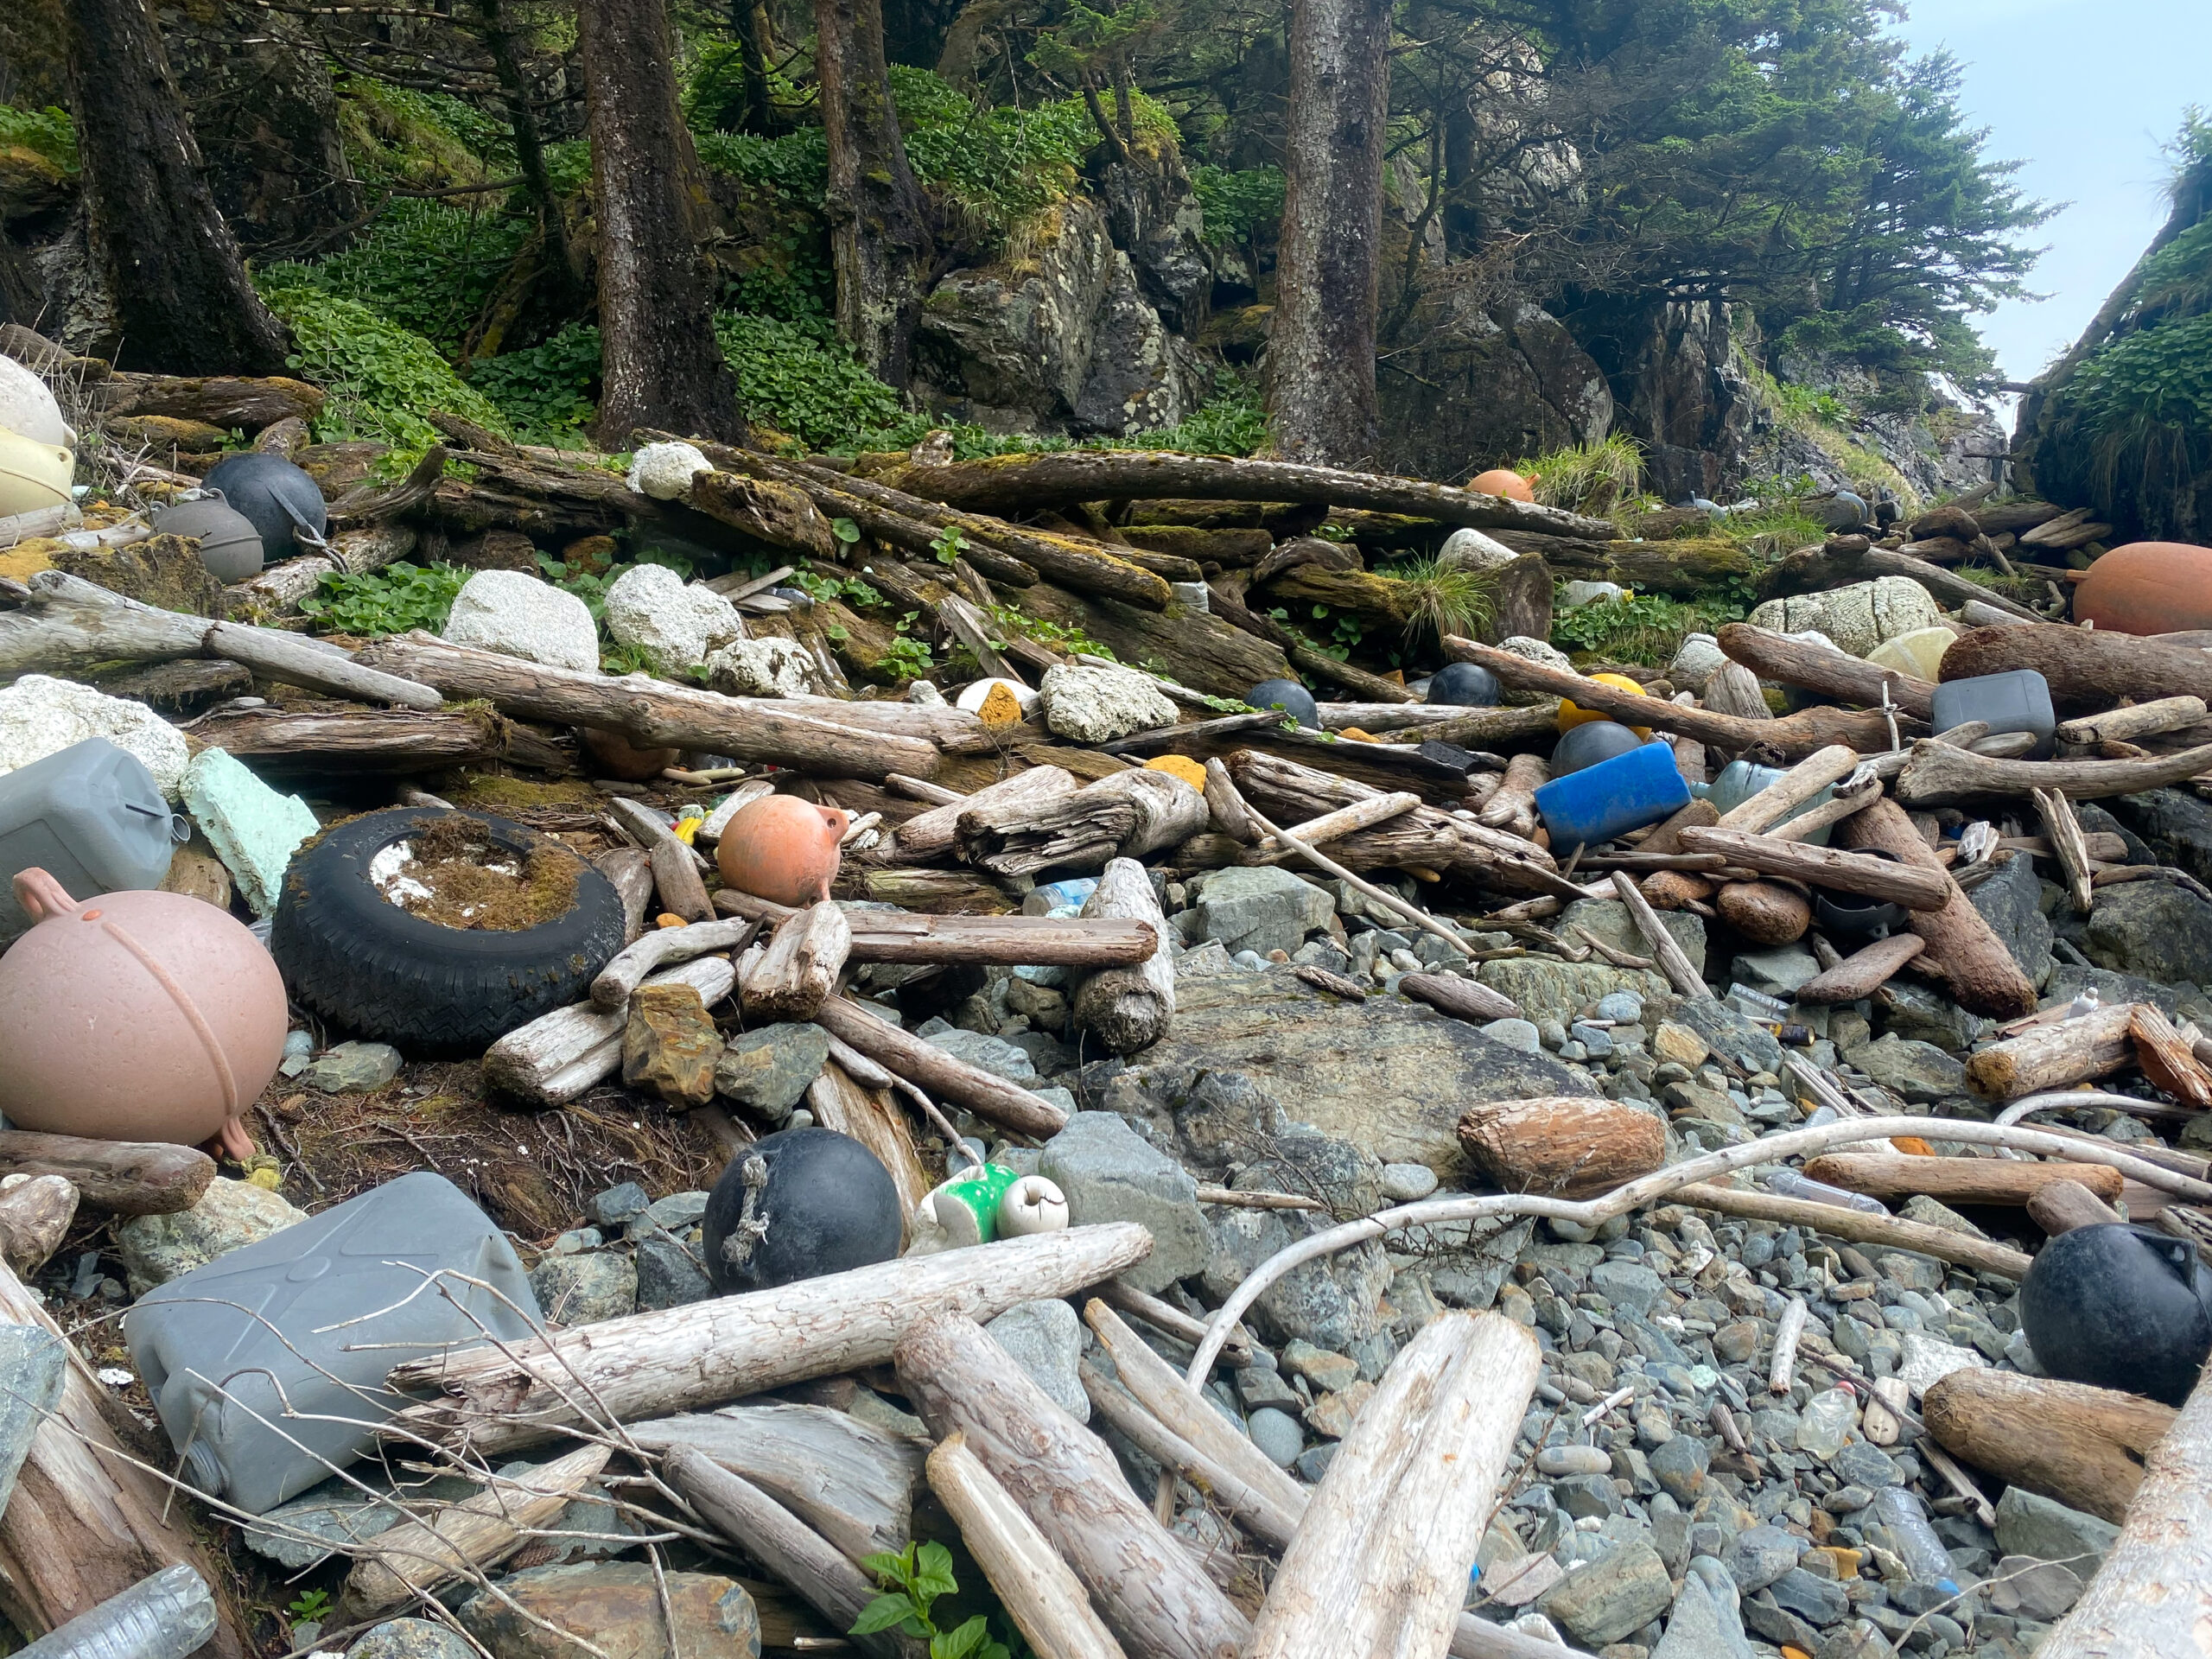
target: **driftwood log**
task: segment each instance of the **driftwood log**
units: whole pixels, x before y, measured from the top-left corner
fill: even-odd
[[[1237,1659],[1251,1631],[1249,1623],[1204,1572],[1197,1558],[1138,1502],[1105,1444],[1073,1421],[999,1349],[972,1318],[945,1312],[914,1322],[898,1344],[894,1358],[904,1390],[940,1440],[957,1432],[1084,1583],[1107,1624],[1130,1649],[1160,1659]]]
[[[1907,925],[1926,942],[1927,951],[1916,960],[1940,973],[1954,1000],[1968,1011],[1993,1018],[2012,1020],[2035,1011],[2036,991],[1990,925],[1954,882],[1951,898],[1941,910],[1912,913]],[[1900,864],[1941,871],[1943,868],[1901,806],[1885,796],[1845,820],[1838,826],[1838,839],[1852,848],[1880,848],[1895,855]]]
[[[2175,1408],[2142,1397],[2069,1382],[1973,1368],[1954,1372],[1929,1387],[1921,1409],[1929,1431],[1948,1451],[2005,1481],[2115,1523],[2123,1522],[2144,1477],[2144,1459],[2180,1416]]]
[[[2063,1180],[2050,1184],[2031,1198],[2025,1206],[2029,1217],[2050,1237],[2080,1227],[2117,1223],[2124,1219],[2117,1211],[2077,1182]]]
[[[778,925],[757,960],[750,963],[742,978],[739,995],[748,1016],[768,1021],[810,1020],[832,992],[844,968],[851,943],[851,931],[842,911],[832,901],[814,904]]]
[[[2166,755],[2123,760],[2063,760],[2045,761],[1994,758],[1928,739],[1913,744],[1910,758],[1895,784],[1897,798],[1907,806],[1929,806],[2021,798],[2044,788],[2074,799],[2093,799],[2134,793],[2173,785],[2212,770],[2212,744]]]
[[[2017,601],[1930,562],[1899,552],[1866,547],[1857,538],[1832,538],[1827,544],[1793,552],[1761,575],[1757,590],[1760,599],[1821,591],[1885,575],[1900,575],[1914,581],[1949,607],[1976,602],[2029,623],[2042,623],[2046,620]]]
[[[1465,1598],[1464,1567],[1487,1527],[1540,1367],[1541,1352],[1529,1331],[1501,1315],[1453,1313],[1432,1319],[1402,1352],[1339,1446],[1283,1557],[1244,1653],[1251,1659],[1306,1659],[1313,1654],[1437,1656],[1447,1649]]]
[[[588,1001],[551,1012],[501,1037],[485,1052],[483,1074],[487,1084],[543,1106],[559,1106],[573,1101],[616,1071],[621,1064],[626,1011],[609,1011]],[[703,957],[647,978],[645,984],[682,984],[692,987],[709,1007],[729,994],[735,982],[735,968],[723,957]]]
[[[77,1189],[60,1175],[43,1175],[5,1178],[14,1185],[0,1182],[0,1260],[19,1276],[28,1276],[44,1265],[59,1249],[76,1214],[79,1200]]]
[[[2019,669],[2030,669],[2043,674],[2059,708],[2087,712],[2106,709],[2124,699],[2139,703],[2189,696],[2212,704],[2212,655],[2190,646],[2109,631],[2051,627],[2031,629],[1977,629],[1959,639],[1945,653],[1941,672],[1945,682]]]
[[[759,924],[742,918],[696,924],[679,928],[657,928],[640,936],[608,962],[592,983],[589,995],[594,1006],[613,1013],[626,1007],[631,995],[649,974],[664,966],[690,961],[708,954],[740,948],[751,941]]]
[[[320,772],[407,774],[480,765],[488,760],[505,760],[554,774],[575,771],[575,760],[553,742],[486,710],[425,712],[411,709],[330,706],[305,709],[269,707],[212,712],[186,728],[194,740],[225,749],[263,775],[283,776]]]
[[[54,1175],[64,1178],[76,1188],[84,1205],[122,1215],[175,1213],[192,1208],[217,1173],[213,1160],[194,1148],[159,1142],[108,1141],[20,1130],[0,1130],[0,1174]]]
[[[1116,857],[1107,863],[1096,890],[1084,907],[1084,918],[1137,921],[1153,928],[1160,942],[1153,954],[1139,965],[1104,969],[1084,979],[1075,988],[1070,1001],[1074,1023],[1096,1038],[1111,1054],[1128,1056],[1150,1046],[1166,1033],[1175,1009],[1175,971],[1167,944],[1168,925],[1147,870],[1134,859]]]
[[[814,1022],[870,1059],[939,1099],[961,1105],[998,1127],[1041,1140],[1049,1138],[1065,1127],[1065,1113],[1034,1092],[970,1065],[842,997],[826,997],[814,1014]]]
[[[518,717],[597,727],[619,732],[637,747],[697,748],[820,774],[880,779],[892,771],[928,778],[939,765],[940,751],[925,741],[794,715],[775,700],[734,698],[639,675],[617,677],[556,668],[461,646],[418,632],[378,641],[359,654],[365,663],[416,678],[457,700],[483,699]]]
[[[2101,1165],[2022,1161],[1992,1158],[1935,1157],[1886,1153],[1833,1153],[1817,1157],[1805,1166],[1805,1174],[1813,1179],[1891,1201],[1923,1194],[1946,1203],[2021,1205],[2039,1189],[2056,1180],[2075,1180],[2109,1203],[2120,1199],[2124,1181],[2120,1171]]]
[[[1520,1007],[1503,994],[1478,982],[1454,976],[1421,973],[1405,975],[1396,982],[1400,993],[1451,1017],[1478,1025],[1500,1019],[1522,1017]]]
[[[1874,941],[1819,974],[1799,988],[1795,995],[1799,1001],[1818,1004],[1848,1002],[1868,997],[1926,950],[1926,940],[1908,931]]]
[[[1921,720],[1931,719],[1934,684],[1835,651],[1741,622],[1724,625],[1715,636],[1722,652],[1763,678],[1874,708],[1882,707],[1886,687],[1891,705]]]
[[[1693,1183],[1668,1195],[1669,1200],[1746,1218],[1775,1221],[1853,1243],[1884,1246],[1915,1252],[1980,1272],[2018,1280],[2025,1275],[2032,1258],[2024,1253],[1977,1237],[1925,1224],[1714,1183]]]
[[[302,601],[315,593],[324,575],[334,574],[340,568],[330,556],[310,553],[265,567],[259,574],[226,589],[226,601],[232,615],[244,621],[296,613]],[[419,537],[416,530],[405,524],[383,522],[335,531],[327,538],[346,572],[358,573],[378,569],[404,559],[416,550]]]
[[[2134,1004],[2113,1002],[2076,1017],[2037,1026],[1972,1055],[1967,1063],[1967,1081],[1973,1092],[1984,1098],[2003,1103],[2047,1090],[2057,1090],[2122,1070],[2134,1062],[2137,1050],[2131,1028]]]
[[[1442,643],[1446,656],[1489,668],[1508,687],[1535,690],[1562,697],[1626,723],[1682,734],[1730,751],[1739,751],[1757,742],[1771,745],[1793,760],[1833,745],[1840,744],[1865,753],[1889,747],[1888,728],[1879,713],[1816,707],[1779,719],[1748,719],[1628,692],[1453,636],[1446,636]]]
[[[1072,793],[1078,785],[1073,775],[1058,766],[1041,766],[1025,770],[965,796],[918,814],[899,828],[895,840],[899,857],[919,864],[950,856],[955,852],[959,819],[967,810],[1032,805]]]
[[[1693,828],[1681,832],[1681,843],[1688,851],[1719,853],[1734,864],[1817,887],[1899,904],[1914,912],[1940,912],[1948,903],[1954,887],[1948,873],[1871,858],[1854,857],[1850,852],[1719,828]]]
[[[1464,1150],[1493,1182],[1508,1192],[1542,1193],[1579,1199],[1595,1196],[1657,1169],[1665,1159],[1665,1132],[1656,1117],[1618,1103],[1596,1098],[1548,1097],[1472,1106],[1461,1117],[1458,1132]]]
[[[2063,721],[2056,728],[2056,737],[2062,745],[2088,746],[2107,741],[2126,741],[2190,728],[2204,721],[2208,712],[2205,699],[2196,696],[2176,696],[2136,703],[2090,716]]]
[[[1859,763],[1858,752],[1840,744],[1819,750],[1785,772],[1783,775],[1719,817],[1713,828],[1754,835],[1769,830],[1785,816],[1853,770]]]
[[[1001,876],[1023,875],[1068,866],[1094,867],[1117,855],[1134,859],[1175,844],[1205,829],[1209,816],[1201,791],[1164,772],[1133,767],[1100,779],[1067,795],[1017,804],[998,802],[969,804],[957,820],[960,854],[966,861]]]
[[[1134,1224],[1109,1224],[999,1242],[913,1260],[899,1260],[678,1308],[626,1316],[503,1348],[481,1347],[407,1363],[392,1373],[392,1387],[425,1397],[397,1414],[385,1432],[402,1442],[416,1436],[489,1453],[537,1443],[589,1421],[633,1421],[722,1403],[745,1395],[882,1363],[914,1325],[947,1309],[988,1319],[1020,1301],[1065,1295],[1120,1273],[1150,1253],[1151,1236]]]
[[[859,910],[848,916],[854,937],[849,960],[855,963],[963,963],[1096,968],[1131,965],[1149,958],[1160,937],[1147,924],[1126,918],[1058,918],[1011,915],[929,915]],[[790,908],[724,887],[715,895],[716,908],[736,916],[778,924],[794,912]]]

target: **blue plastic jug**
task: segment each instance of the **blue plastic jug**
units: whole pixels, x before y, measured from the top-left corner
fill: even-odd
[[[2052,751],[2056,720],[2047,681],[2039,671],[2024,669],[1940,683],[1934,693],[1931,725],[1936,733],[1971,721],[1987,721],[1991,735],[2028,731],[2037,737],[2037,745],[2029,758],[2047,758]]]
[[[1661,821],[1689,803],[1689,792],[1668,743],[1656,739],[1632,750],[1538,787],[1534,798],[1555,853],[1564,855],[1579,844],[1594,846],[1632,830]]]
[[[15,874],[35,866],[48,870],[76,899],[88,899],[105,893],[156,887],[168,871],[175,843],[189,836],[189,824],[174,816],[152,774],[139,759],[100,737],[86,740],[0,777],[0,942],[14,938],[30,925],[7,887]]]

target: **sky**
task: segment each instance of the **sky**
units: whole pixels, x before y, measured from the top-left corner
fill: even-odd
[[[2075,340],[2165,219],[2164,143],[2174,135],[2191,102],[2212,108],[2212,0],[1907,0],[1911,16],[1895,29],[1917,53],[1947,48],[1965,64],[1962,105],[1974,124],[1989,127],[1988,155],[2025,163],[2016,177],[2026,195],[2073,204],[2028,237],[2049,246],[2027,285],[2044,300],[2005,302],[1976,323],[2009,378],[2028,380]]]

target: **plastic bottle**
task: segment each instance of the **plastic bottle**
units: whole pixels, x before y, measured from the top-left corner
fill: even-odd
[[[1707,798],[1717,810],[1725,815],[1785,775],[1785,769],[1738,760],[1723,767],[1710,787]],[[1834,785],[1827,785],[1777,822],[1785,823],[1833,798]],[[1832,828],[1818,830],[1805,838],[1808,845],[1827,846]]]
[[[1874,1198],[1815,1180],[1795,1170],[1777,1170],[1765,1178],[1766,1189],[1778,1196],[1843,1208],[1870,1215],[1889,1215],[1888,1209]],[[1819,1110],[1829,1112],[1829,1122],[1835,1118],[1832,1109],[1822,1107]]]
[[[1987,721],[1991,736],[2016,732],[2034,733],[2038,744],[2029,758],[2045,759],[2051,752],[2056,721],[2047,680],[2037,671],[2023,669],[1943,683],[1936,687],[1933,699],[1932,726],[1937,733],[1972,721]]]
[[[0,777],[0,939],[10,939],[28,929],[31,921],[8,890],[14,876],[28,868],[44,868],[74,897],[88,899],[100,893],[156,887],[168,870],[181,821],[175,818],[152,774],[137,758],[104,739],[92,737]]]
[[[383,1387],[388,1371],[407,1360],[486,1339],[526,1340],[543,1323],[527,1275],[508,1240],[463,1192],[440,1175],[416,1171],[153,1289],[125,1315],[125,1339],[193,1486],[259,1515],[369,1451],[383,1420],[405,1402]]]
[[[1930,1584],[1948,1595],[1959,1593],[1950,1556],[1934,1531],[1916,1494],[1902,1486],[1887,1486],[1876,1492],[1873,1509],[1891,1535],[1897,1555],[1916,1580]]]
[[[179,1563],[147,1577],[17,1651],[16,1659],[183,1659],[209,1641],[217,1628],[217,1614],[208,1586],[191,1567]]]
[[[1562,855],[1578,844],[1593,846],[1634,829],[1660,821],[1688,804],[1689,795],[1670,747],[1662,741],[1645,743],[1629,752],[1541,785],[1534,796],[1554,851]]]
[[[1853,1439],[1859,1422],[1859,1400],[1849,1388],[1840,1387],[1814,1395],[1801,1412],[1796,1436],[1796,1447],[1826,1460],[1833,1457]]]

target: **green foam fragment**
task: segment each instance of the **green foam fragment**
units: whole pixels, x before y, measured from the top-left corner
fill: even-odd
[[[272,913],[294,852],[321,828],[312,810],[299,797],[279,794],[225,750],[208,747],[194,759],[185,774],[182,788],[184,803],[257,917]]]

